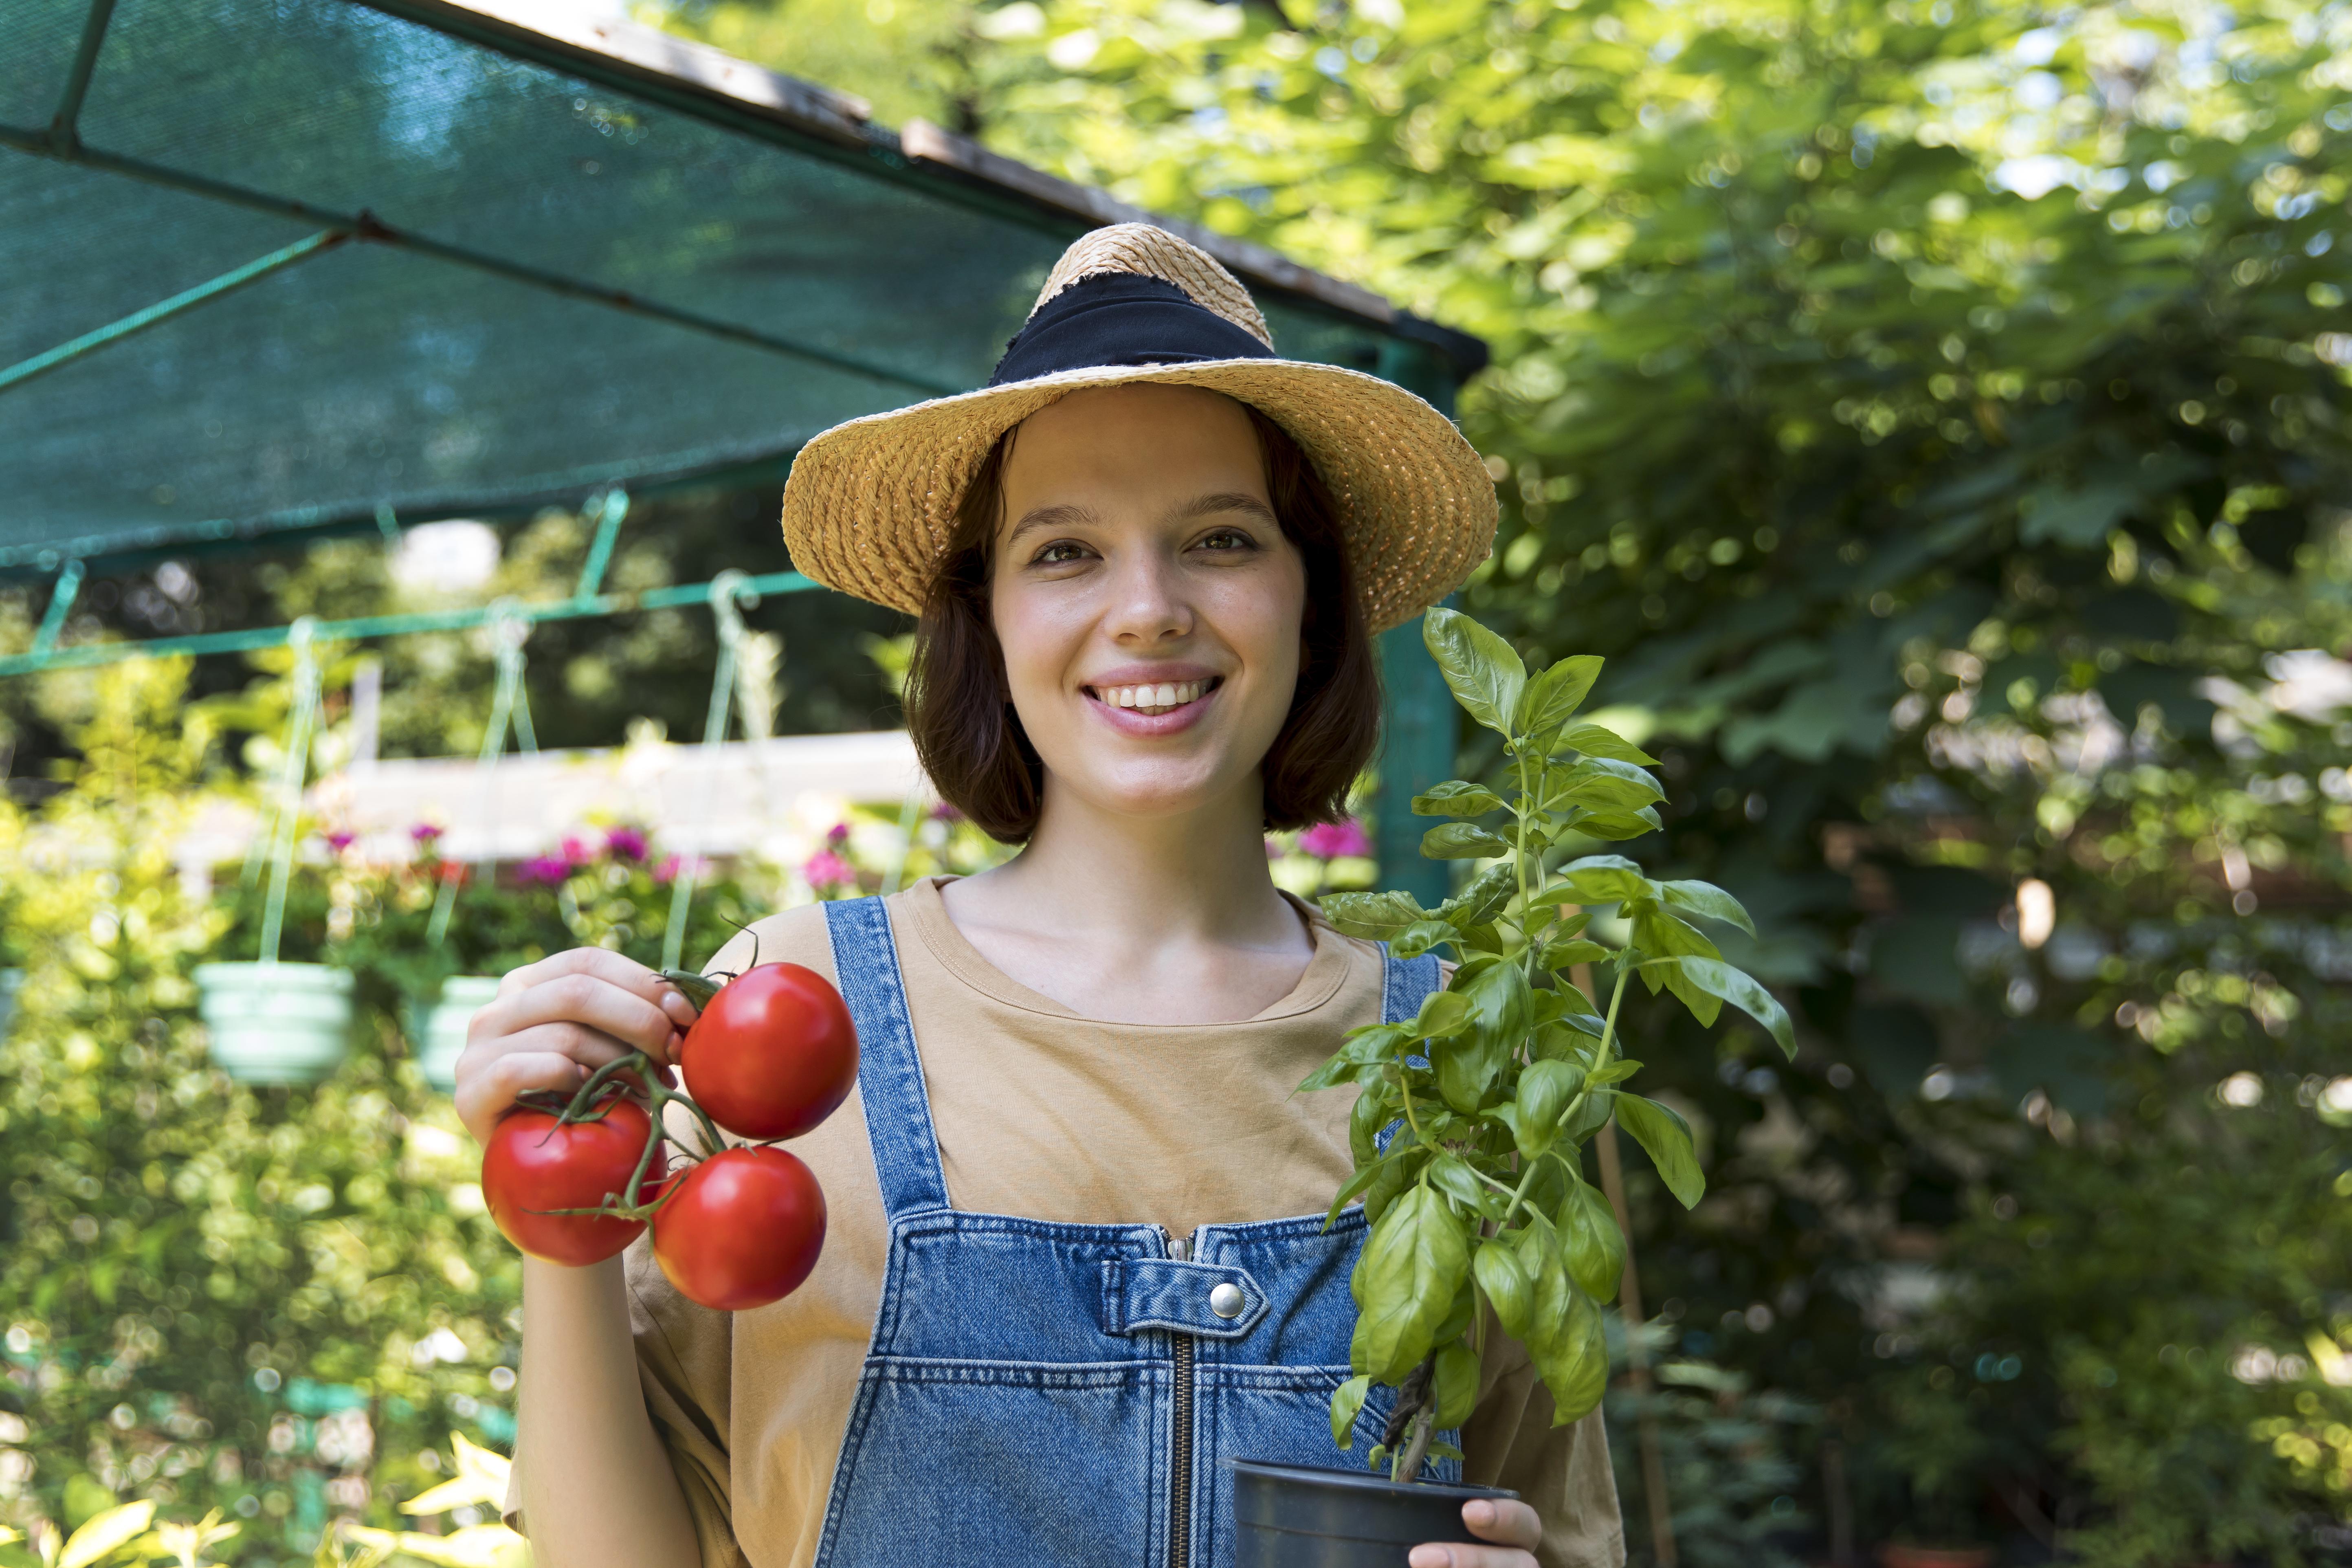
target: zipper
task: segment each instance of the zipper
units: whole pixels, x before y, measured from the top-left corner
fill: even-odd
[[[1188,1568],[1193,1466],[1194,1336],[1171,1331],[1174,1362],[1174,1376],[1169,1568]],[[1192,1244],[1189,1237],[1169,1238],[1168,1256],[1176,1260],[1188,1260]]]

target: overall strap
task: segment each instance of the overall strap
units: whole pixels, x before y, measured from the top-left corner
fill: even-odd
[[[1412,960],[1400,960],[1391,955],[1387,943],[1381,943],[1384,972],[1382,1023],[1398,1024],[1414,1018],[1427,995],[1439,987],[1442,963],[1434,952]]]
[[[839,985],[858,1037],[860,1097],[887,1217],[949,1206],[920,1060],[909,1016],[888,914],[881,897],[864,897],[824,904]]]

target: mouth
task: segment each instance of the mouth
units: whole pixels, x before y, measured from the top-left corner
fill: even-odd
[[[1173,682],[1109,686],[1087,686],[1083,689],[1091,699],[1106,706],[1150,717],[1160,717],[1174,713],[1199,702],[1223,685],[1223,677]]]

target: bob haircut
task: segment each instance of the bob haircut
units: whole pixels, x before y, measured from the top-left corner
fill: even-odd
[[[1013,710],[988,602],[994,539],[1003,510],[1003,469],[1015,433],[1008,429],[987,455],[958,504],[950,537],[919,621],[904,700],[908,728],[920,761],[943,798],[1001,842],[1024,843],[1035,832],[1043,802],[1044,768]],[[1343,817],[1349,791],[1377,749],[1381,714],[1380,677],[1341,536],[1338,509],[1319,475],[1289,435],[1255,408],[1243,405],[1258,441],[1274,511],[1284,534],[1303,557],[1306,583],[1299,675],[1288,717],[1262,762],[1266,828],[1286,830]]]

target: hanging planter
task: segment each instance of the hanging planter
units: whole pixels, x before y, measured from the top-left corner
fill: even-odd
[[[257,961],[213,963],[198,965],[193,974],[214,1060],[232,1078],[253,1086],[315,1084],[333,1071],[350,1049],[354,975],[346,968],[278,960],[306,764],[320,704],[320,673],[312,643],[314,623],[306,616],[289,629],[289,642],[296,651],[295,694],[273,819],[267,827],[272,843],[270,879]]]
[[[194,977],[199,990],[199,1011],[208,1029],[213,1059],[235,1080],[254,1085],[304,1085],[316,1083],[332,1072],[350,1050],[353,977],[349,970],[308,963],[209,963],[196,967]]]
[[[454,1089],[457,1060],[466,1045],[468,1027],[475,1013],[496,998],[500,981],[495,977],[459,975],[444,979],[435,998],[411,997],[404,1005],[406,1032],[425,1079],[435,1089],[446,1094]]]

